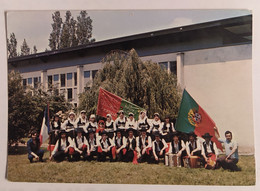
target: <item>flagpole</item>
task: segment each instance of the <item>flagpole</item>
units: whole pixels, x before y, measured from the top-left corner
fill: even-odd
[[[49,156],[51,156],[51,135],[49,132],[49,139],[48,143],[49,145],[48,144],[49,150]],[[49,101],[47,104],[47,111],[48,119],[50,119],[49,112]],[[48,121],[48,122],[50,126],[50,121]]]

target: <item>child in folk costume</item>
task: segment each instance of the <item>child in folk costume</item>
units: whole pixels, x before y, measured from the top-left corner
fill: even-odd
[[[96,137],[95,136],[95,132],[94,132],[91,130],[89,130],[88,133],[87,140],[89,147],[88,147],[89,149],[87,151],[87,160],[90,161],[94,159],[94,156],[97,156],[99,159],[98,154],[99,156],[98,149],[99,143]]]
[[[128,136],[126,139],[126,155],[124,161],[127,162],[134,162],[132,163],[137,164],[137,141],[135,137],[134,136],[134,131],[136,131],[136,130],[132,128],[128,128],[127,130]]]
[[[84,128],[87,124],[88,122],[86,115],[86,111],[84,110],[83,109],[80,113],[80,115],[77,119],[76,122],[77,120],[77,126],[80,127]]]
[[[114,130],[116,129],[115,124],[115,123],[112,119],[112,118],[111,114],[107,114],[106,117],[107,119],[105,123],[105,130],[108,134],[108,137],[111,139],[113,139],[114,135]]]
[[[164,139],[167,143],[171,142],[171,138],[173,133],[174,132],[176,131],[174,127],[174,124],[170,121],[170,117],[168,115],[167,117],[166,115],[165,120],[166,121],[162,122],[162,127],[161,131]]]
[[[201,153],[203,157],[203,161],[202,161],[205,166],[205,168],[210,169],[214,169],[216,164],[216,160],[218,156],[218,150],[216,145],[215,142],[211,141],[212,136],[208,133],[206,133],[202,136],[205,140],[202,144],[202,149]]]
[[[40,140],[37,135],[37,132],[35,131],[34,130],[31,134],[31,140],[30,138],[27,142],[28,156],[28,158],[31,163],[33,162],[33,158],[34,158],[39,161],[42,162],[43,162],[43,158],[42,160],[44,153],[44,151],[40,149]]]
[[[168,146],[164,139],[161,139],[160,136],[162,136],[158,133],[160,132],[157,132],[153,135],[155,135],[155,139],[152,143],[153,156],[152,158],[153,162],[158,164],[159,162],[159,158],[163,158],[165,161],[164,157],[165,159],[165,151],[167,147],[168,149]]]
[[[147,162],[150,163],[151,161],[151,150],[152,144],[151,137],[147,135],[147,131],[146,127],[142,127],[140,131],[141,133],[141,135],[137,137],[137,147],[138,157],[138,161],[139,163],[143,162]]]
[[[122,130],[118,129],[116,132],[116,135],[113,140],[115,146],[116,152],[116,160],[118,161],[122,161],[125,157],[126,151],[125,146],[126,148],[126,139],[123,135],[122,137]]]
[[[127,120],[126,124],[125,128],[126,126],[126,131],[130,128],[137,130],[137,123],[134,118],[134,115],[131,111],[128,116],[129,116]],[[137,136],[136,130],[135,132],[135,136]],[[128,134],[129,133],[126,133],[126,137]]]
[[[108,137],[106,132],[104,131],[102,131],[101,134],[101,139],[99,141],[99,147],[98,151],[99,153],[98,157],[98,161],[104,162],[106,161],[106,157],[109,156],[110,160],[110,162],[114,161],[114,157],[116,156],[112,156],[112,150],[116,148],[113,146],[115,146],[113,141],[109,138]]]
[[[74,151],[73,157],[75,160],[76,161],[80,160],[80,157],[83,156],[83,159],[86,160],[87,156],[87,151],[89,151],[89,145],[86,138],[82,135],[83,131],[83,128],[77,128],[76,131],[77,136],[73,139],[74,147],[75,153]]]
[[[96,133],[96,136],[98,136],[98,132],[97,134],[96,131],[98,127],[97,122],[95,120],[96,116],[93,114],[91,114],[89,120],[89,121],[86,126],[84,130],[87,135],[88,131],[90,131],[90,130]]]
[[[154,113],[154,118],[152,121],[151,119],[149,132],[153,141],[155,138],[154,134],[155,136],[155,133],[159,132],[157,133],[162,134],[161,128],[162,130],[162,125],[161,121],[159,117],[159,113]]]
[[[51,129],[50,135],[51,141],[50,139],[50,144],[55,145],[56,142],[58,138],[59,131],[61,128],[61,123],[60,119],[59,114],[55,114],[54,117],[53,121],[51,121],[51,127],[50,125]]]
[[[70,112],[67,120],[65,121],[64,122],[61,126],[61,129],[67,130],[65,131],[67,132],[69,137],[72,138],[75,136],[75,131],[74,131],[77,126],[76,117],[75,119],[75,114],[74,112]]]
[[[50,160],[54,159],[55,161],[59,162],[63,161],[67,157],[69,161],[72,161],[72,156],[75,150],[74,149],[74,145],[71,138],[67,136],[67,134],[65,130],[61,130],[60,132],[60,136],[55,145],[55,147],[50,157]]]
[[[174,132],[172,136],[172,140],[170,145],[169,150],[167,154],[176,154],[176,156],[180,158],[181,162],[181,166],[184,166],[183,159],[183,158],[186,154],[185,149],[186,149],[184,141],[179,138],[180,134],[178,132]]]

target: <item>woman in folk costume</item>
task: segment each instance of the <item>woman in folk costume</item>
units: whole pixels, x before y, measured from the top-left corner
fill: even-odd
[[[87,141],[89,146],[87,150],[87,160],[89,161],[94,160],[94,156],[97,156],[99,159],[98,154],[99,156],[98,149],[99,143],[97,138],[95,136],[95,132],[94,132],[91,130],[89,130],[88,133]]]
[[[99,146],[98,150],[99,154],[98,157],[98,161],[103,162],[107,161],[106,160],[106,157],[109,156],[110,160],[110,162],[113,162],[115,158],[116,157],[112,155],[112,149],[114,154],[115,147],[113,146],[115,146],[113,141],[109,138],[108,137],[106,132],[104,131],[102,131],[101,134],[101,139],[99,141]]]
[[[129,116],[126,123],[126,131],[130,128],[135,129],[133,130],[137,130],[137,123],[134,118],[134,115],[131,111],[128,116]],[[137,136],[137,131],[135,131],[135,136]],[[126,136],[128,136],[128,133],[126,133]]]
[[[134,132],[136,132],[136,129],[130,128],[128,128],[127,131],[128,135],[126,139],[126,153],[124,161],[127,162],[134,162],[132,163],[136,164],[138,163],[137,160],[137,141],[134,135]]]
[[[211,141],[212,136],[208,133],[206,133],[201,137],[205,139],[205,140],[202,144],[202,149],[201,153],[203,157],[203,161],[202,161],[205,166],[206,169],[214,169],[216,164],[216,162],[218,155],[218,150],[216,145],[215,142]]]
[[[111,139],[113,139],[114,135],[114,130],[116,129],[115,124],[115,123],[112,119],[112,118],[111,114],[107,114],[106,117],[107,121],[106,119],[105,126],[105,130],[108,134],[108,137]]]
[[[116,135],[113,140],[115,147],[116,151],[115,155],[116,153],[116,160],[119,161],[123,161],[125,157],[126,151],[125,146],[126,148],[126,139],[123,135],[122,137],[122,130],[118,129],[116,132]]]
[[[157,164],[159,163],[159,158],[163,158],[164,160],[162,161],[165,161],[165,151],[167,147],[168,149],[168,146],[164,139],[161,139],[161,134],[160,136],[159,132],[157,132],[153,135],[155,135],[155,139],[152,143],[152,148],[153,154],[152,161]]]
[[[87,158],[87,151],[89,151],[89,147],[86,137],[82,135],[83,131],[83,129],[81,128],[77,128],[76,131],[77,136],[75,136],[75,138],[73,140],[75,152],[74,151],[73,157],[75,160],[76,161],[80,160],[80,157],[83,156],[83,160],[86,160]]]
[[[87,125],[88,121],[87,117],[86,116],[86,111],[84,110],[83,109],[80,113],[80,115],[77,119],[77,127],[82,127],[83,128]]]
[[[61,126],[61,129],[63,129],[67,132],[69,137],[72,138],[75,136],[75,131],[74,131],[77,126],[76,117],[75,113],[74,112],[70,112],[67,120],[65,121],[64,122]]]
[[[162,134],[161,128],[162,130],[162,124],[160,118],[159,113],[154,113],[154,119],[150,121],[150,127],[149,132],[153,141],[155,138],[154,134],[155,136],[155,133],[159,132],[157,133]]]
[[[125,136],[126,136],[126,127],[125,129],[126,125],[127,119],[124,114],[124,111],[122,110],[121,109],[118,113],[119,116],[118,117],[115,121],[115,127],[116,127],[115,131],[119,129],[122,130],[122,135]]]
[[[186,150],[185,152],[186,146],[184,142],[184,141],[179,138],[180,134],[178,132],[174,132],[172,136],[172,140],[170,145],[169,150],[167,154],[174,154],[178,157],[179,157],[181,162],[181,166],[185,166],[184,165],[183,159],[185,155],[186,157]]]
[[[95,132],[96,136],[98,136],[98,133],[97,135],[96,131],[98,127],[96,120],[95,122],[96,116],[93,114],[91,114],[89,120],[89,121],[86,126],[84,130],[84,131],[88,136],[87,132],[91,130],[91,131]]]
[[[60,130],[60,136],[55,145],[55,147],[50,157],[50,160],[54,159],[55,161],[59,162],[63,161],[67,157],[69,161],[72,161],[72,155],[73,155],[75,150],[74,149],[74,145],[71,138],[67,136],[67,134],[65,130]]]
[[[143,127],[145,126],[145,128],[150,129],[149,120],[147,116],[146,115],[146,111],[142,110],[144,111],[141,111],[137,122],[137,129],[138,131]]]
[[[144,126],[140,129],[141,135],[137,137],[137,145],[138,159],[138,163],[145,162],[151,163],[151,152],[152,142],[151,137],[147,135],[147,128]]]
[[[50,139],[51,137],[50,143],[51,145],[55,145],[56,141],[57,141],[59,132],[61,128],[61,123],[60,119],[59,114],[56,114],[55,113],[54,118],[51,122],[51,126]]]
[[[166,115],[165,120],[166,121],[162,122],[162,128],[161,130],[163,138],[167,143],[171,142],[171,138],[173,133],[174,132],[176,131],[174,127],[174,124],[170,121],[170,117],[168,115],[167,117]]]

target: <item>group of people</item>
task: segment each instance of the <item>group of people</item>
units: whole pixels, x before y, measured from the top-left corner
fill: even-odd
[[[89,161],[96,160],[104,163],[108,159],[112,162],[118,161],[127,162],[132,162],[135,164],[145,162],[158,164],[161,161],[166,161],[167,157],[173,155],[179,158],[180,162],[179,166],[185,166],[185,161],[189,161],[192,156],[197,156],[201,165],[206,167],[209,166],[209,161],[215,161],[211,166],[213,169],[221,167],[235,171],[240,169],[237,167],[238,157],[238,150],[237,143],[232,140],[232,134],[229,130],[225,134],[226,140],[218,140],[224,143],[226,156],[220,157],[215,143],[211,140],[212,136],[207,132],[200,138],[193,133],[186,134],[176,131],[169,117],[166,117],[164,122],[161,121],[159,113],[154,113],[154,119],[148,119],[145,111],[141,111],[138,120],[136,121],[133,113],[129,113],[127,117],[122,109],[118,113],[118,117],[114,122],[110,114],[106,114],[106,120],[100,120],[96,123],[96,117],[93,113],[87,120],[86,111],[82,110],[78,119],[74,112],[70,112],[67,120],[61,123],[59,115],[55,115],[51,123],[50,144],[55,145],[51,153],[50,160],[54,160],[60,162],[64,160],[74,161],[85,160]],[[32,137],[27,143],[29,152],[28,159],[32,162],[34,157],[42,162],[43,151],[39,149],[39,140],[36,132],[33,132]]]

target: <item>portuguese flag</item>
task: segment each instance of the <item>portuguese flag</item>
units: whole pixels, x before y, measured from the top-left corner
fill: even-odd
[[[126,115],[130,112],[134,113],[134,117],[137,121],[139,114],[139,112],[143,110],[145,110],[144,109],[136,105],[125,100],[120,97],[113,94],[101,88],[100,87],[99,93],[97,109],[97,113],[96,114],[103,117],[106,117],[107,114],[111,114],[113,120],[115,120],[117,118],[117,114],[119,110],[123,110]]]
[[[187,133],[194,132],[197,136],[202,137],[205,133],[209,133],[212,137],[213,136],[211,140],[216,143],[217,147],[222,150],[222,148],[221,143],[217,140],[218,132],[215,136],[215,132],[214,127],[216,127],[215,123],[210,117],[198,104],[190,95],[184,88],[180,109],[176,123],[176,130],[182,132]]]

